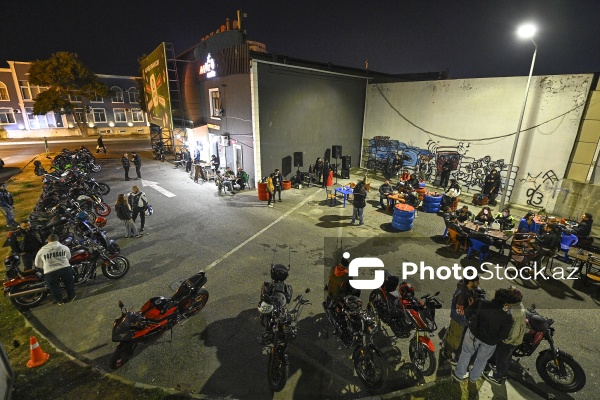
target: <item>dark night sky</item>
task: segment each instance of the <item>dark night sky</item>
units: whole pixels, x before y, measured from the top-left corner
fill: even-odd
[[[48,58],[54,51],[76,52],[85,64],[96,73],[130,75],[138,75],[136,60],[143,53],[148,54],[163,41],[173,43],[177,53],[184,51],[225,22],[225,18],[236,19],[236,9],[242,9],[248,16],[245,25],[249,39],[265,43],[268,51],[293,57],[363,69],[366,59],[371,70],[395,74],[404,73],[449,70],[451,78],[459,78],[528,75],[533,49],[531,42],[517,38],[514,31],[521,22],[534,21],[540,27],[535,39],[539,47],[534,75],[600,72],[600,0],[518,0],[514,1],[486,0],[471,1],[417,0],[346,1],[334,0],[309,1],[305,0],[250,1],[200,0],[96,0],[21,1],[6,0],[2,4],[3,21],[0,27],[0,66],[5,67],[4,60],[29,61]]]

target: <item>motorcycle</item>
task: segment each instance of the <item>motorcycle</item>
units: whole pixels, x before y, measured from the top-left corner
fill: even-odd
[[[43,278],[43,271],[38,268],[26,271],[23,271],[19,269],[20,259],[18,255],[13,255],[6,258],[4,261],[6,268],[6,274],[7,278],[3,283],[4,295],[9,297],[14,306],[18,309],[27,309],[41,303],[45,299],[48,294],[48,290],[45,282]]]
[[[558,349],[555,345],[553,337],[555,329],[553,326],[554,320],[539,315],[536,310],[534,303],[526,313],[526,324],[529,330],[524,336],[523,342],[513,351],[513,357],[517,358],[517,363],[521,357],[531,356],[539,346],[542,340],[546,340],[551,348],[540,352],[536,360],[536,369],[542,380],[550,386],[562,392],[569,393],[576,392],[582,389],[586,383],[586,375],[584,370],[578,362],[569,354]]]
[[[272,391],[279,392],[285,387],[289,374],[289,361],[286,353],[289,342],[297,337],[297,325],[302,309],[309,301],[299,294],[294,300],[295,306],[289,311],[286,306],[290,301],[292,294],[292,287],[283,283],[288,275],[289,269],[279,263],[271,267],[272,282],[265,282],[261,290],[261,295],[258,310],[260,314],[261,325],[266,329],[262,336],[262,345],[269,347],[269,357],[267,374],[269,385]],[[309,293],[310,289],[306,288],[305,293]]]
[[[348,295],[339,303],[328,297],[323,306],[327,318],[335,329],[345,347],[353,348],[352,357],[355,370],[360,380],[370,389],[378,389],[382,387],[387,372],[382,351],[372,343],[372,336],[378,329],[377,316],[372,309],[362,310],[362,301],[356,296]]]
[[[71,251],[71,257],[69,261],[73,269],[75,285],[78,285],[90,279],[95,279],[97,267],[101,265],[102,274],[109,279],[119,279],[126,275],[130,267],[130,262],[125,256],[111,254],[101,245],[90,239],[84,239],[83,244],[76,247]]]
[[[386,323],[398,338],[408,338],[414,329],[415,333],[409,344],[409,354],[411,361],[421,372],[425,376],[431,376],[435,371],[436,365],[435,346],[430,336],[438,329],[435,320],[435,310],[441,308],[442,304],[436,299],[440,292],[436,292],[433,296],[427,294],[421,297],[422,302],[414,297],[414,290],[410,284],[403,282],[399,285],[399,278],[388,274],[381,288],[373,290],[369,297],[369,305],[378,316],[378,320]]]
[[[153,158],[156,160],[161,160],[161,162],[164,162],[165,161],[165,157],[166,151],[164,147],[165,146],[157,146],[153,147]]]
[[[209,297],[209,292],[202,287],[208,281],[204,272],[199,272],[182,282],[172,298],[160,296],[148,299],[139,311],[128,310],[120,300],[118,304],[122,315],[113,322],[112,341],[119,343],[109,363],[110,369],[118,369],[131,358],[138,344],[159,337],[167,331],[171,329],[176,325],[195,315],[205,307]]]

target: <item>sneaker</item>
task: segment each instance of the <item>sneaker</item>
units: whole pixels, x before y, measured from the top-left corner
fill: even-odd
[[[138,234],[134,236],[137,238],[143,237],[143,234]]]
[[[281,198],[280,200],[279,198],[278,202],[282,202]]]
[[[462,378],[457,375],[456,374],[456,370],[454,367],[451,374],[453,378],[454,379],[459,382],[465,382],[468,375],[466,375],[463,377]]]
[[[268,204],[268,207],[272,207],[270,208],[275,207],[271,204]]]
[[[129,238],[131,236],[126,235],[125,238]]]
[[[452,353],[443,352],[442,355],[447,359],[448,363],[452,365],[452,366],[456,366],[458,361],[455,355]]]
[[[143,232],[144,230],[144,228],[142,228],[141,227],[140,232]]]
[[[351,225],[354,225],[355,223],[355,221],[351,221]]]
[[[475,386],[477,392],[479,392],[482,386],[485,381],[486,380],[482,377],[480,377],[474,382],[472,382]]]
[[[364,225],[364,222],[360,222],[359,225]]]
[[[495,378],[493,371],[489,371],[489,373],[483,375],[483,378],[489,382],[495,385],[500,386],[504,383],[504,380],[502,379]]]
[[[60,301],[53,301],[53,304],[59,305],[63,305],[64,303],[62,300]]]
[[[66,302],[71,302],[75,300],[77,296],[78,295],[74,295],[73,297],[68,298]]]

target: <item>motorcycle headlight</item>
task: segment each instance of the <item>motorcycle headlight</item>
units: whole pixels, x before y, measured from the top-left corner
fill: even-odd
[[[274,308],[272,304],[267,303],[264,301],[262,301],[258,308],[258,311],[263,314],[271,314]]]

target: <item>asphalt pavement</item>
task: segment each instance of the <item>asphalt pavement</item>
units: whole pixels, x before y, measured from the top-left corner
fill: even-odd
[[[447,248],[441,236],[444,228],[441,218],[434,214],[418,213],[412,231],[398,232],[391,227],[392,215],[376,208],[379,201],[376,190],[370,193],[363,226],[350,225],[352,206],[325,205],[325,190],[316,187],[286,190],[272,209],[258,199],[257,190],[246,190],[234,195],[219,195],[213,182],[196,183],[181,169],[175,169],[171,163],[151,160],[149,151],[144,151],[141,181],[125,181],[117,154],[99,155],[104,169],[94,177],[111,185],[111,192],[103,198],[112,206],[118,194],[129,192],[135,183],[147,194],[155,214],[146,218],[146,236],[139,238],[123,239],[125,229],[113,213],[108,218],[107,233],[116,240],[131,263],[130,272],[121,279],[112,281],[99,274],[97,279],[78,287],[78,299],[74,302],[57,307],[48,301],[26,315],[31,323],[59,347],[87,363],[109,372],[108,362],[116,345],[110,341],[112,322],[119,314],[118,300],[137,310],[150,296],[171,296],[180,281],[203,269],[207,273],[210,298],[207,306],[197,316],[174,328],[172,338],[168,333],[153,343],[139,347],[131,360],[114,373],[125,379],[199,395],[245,399],[358,398],[372,395],[354,374],[350,353],[333,335],[322,311],[323,288],[327,273],[343,249],[355,257],[379,257],[391,273],[401,274],[403,262],[423,261],[437,270],[446,265],[470,265],[477,262]],[[549,393],[561,399],[596,399],[599,387],[594,377],[598,366],[598,306],[590,288],[573,288],[573,282],[563,281],[534,283],[517,281],[524,293],[526,303],[536,301],[540,313],[555,319],[557,346],[573,355],[587,372],[587,386],[578,393],[565,395],[544,384],[535,370],[535,356],[522,359],[524,384],[511,380],[501,389],[484,384],[480,398],[534,399]],[[299,335],[290,348],[290,379],[282,393],[271,394],[266,383],[266,356],[258,340],[262,330],[256,309],[261,283],[268,279],[271,262],[292,266],[288,280],[297,294],[307,288],[312,305],[307,306],[299,323]],[[391,373],[384,392],[393,392],[418,383],[430,382],[434,377],[419,377],[408,362],[408,339],[394,339],[382,333],[375,342],[384,352]],[[444,307],[436,316],[439,328],[449,323],[449,303],[457,281],[408,277],[418,294],[439,291]],[[511,282],[495,279],[481,283],[490,292]],[[358,175],[348,180],[339,180],[339,184],[362,179]],[[500,262],[503,258],[496,254],[491,261]],[[368,292],[363,291],[362,297],[366,304]],[[437,348],[440,340],[436,335],[434,342]]]

